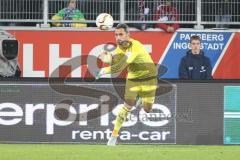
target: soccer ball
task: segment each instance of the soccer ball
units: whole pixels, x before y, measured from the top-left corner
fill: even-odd
[[[101,30],[108,30],[112,28],[114,23],[113,17],[109,14],[107,13],[102,13],[98,15],[96,19],[96,23],[97,27]]]

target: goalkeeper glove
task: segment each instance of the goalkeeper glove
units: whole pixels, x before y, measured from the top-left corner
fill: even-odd
[[[101,78],[101,77],[107,73],[105,71],[103,67],[102,69],[99,69],[101,70],[97,73],[96,78],[97,79]]]

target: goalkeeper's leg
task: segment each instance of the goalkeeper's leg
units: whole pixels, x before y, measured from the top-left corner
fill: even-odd
[[[117,137],[118,137],[119,131],[122,126],[122,125],[125,121],[127,116],[135,102],[135,100],[127,100],[124,104],[120,109],[117,115],[115,122],[114,128],[111,136],[107,144],[107,145],[111,146],[115,146],[116,145]]]
[[[115,123],[113,131],[111,137],[108,142],[107,145],[115,146],[116,142],[119,132],[119,131],[122,126],[122,125],[125,121],[128,114],[134,105],[135,105],[136,101],[136,96],[137,98],[139,88],[136,83],[129,80],[126,81],[126,82],[124,98],[125,103],[124,104],[119,111],[115,121]]]
[[[142,105],[145,112],[147,113],[151,112],[152,108],[152,106],[154,103],[155,99],[155,95],[157,87],[157,79],[151,79],[153,80],[149,80],[145,82],[144,83],[142,87],[141,93],[140,91],[139,94],[142,100]]]

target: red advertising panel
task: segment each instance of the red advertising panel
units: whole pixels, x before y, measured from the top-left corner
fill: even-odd
[[[103,50],[103,44],[110,43],[115,43],[114,32],[81,31],[9,31],[20,41],[19,54],[19,62],[21,67],[23,71],[23,77],[49,77],[54,70],[60,66],[59,71],[59,76],[63,76],[67,69],[68,71],[70,66],[71,68],[71,64],[67,67],[61,66],[61,64],[66,62],[71,58],[78,56],[91,55],[96,55]],[[146,45],[146,47],[154,60],[157,63],[159,60],[170,40],[173,34],[168,34],[160,32],[140,32],[134,32],[130,35]],[[79,61],[79,68],[73,71],[70,77],[82,77],[86,72],[84,64],[86,64],[85,60],[80,58]]]
[[[8,32],[13,34],[19,42],[19,61],[22,71],[22,77],[47,77],[51,76],[56,77],[61,77],[65,76],[69,73],[68,77],[88,77],[94,74],[86,67],[92,67],[88,59],[89,55],[97,57],[100,52],[104,50],[104,45],[110,43],[115,43],[114,31],[64,31],[42,30],[12,30]],[[143,43],[152,57],[155,63],[160,63],[164,65],[168,68],[168,72],[162,78],[178,78],[178,67],[180,59],[189,48],[188,45],[190,35],[196,34],[202,36],[204,53],[210,58],[213,69],[212,75],[216,79],[240,79],[240,65],[239,61],[240,57],[240,44],[240,33],[236,33],[228,31],[224,31],[214,32],[210,31],[198,32],[191,30],[192,31],[177,32],[173,34],[162,32],[149,31],[145,32],[139,32],[135,31],[131,32],[131,37],[138,40]],[[71,61],[75,56],[74,63]]]

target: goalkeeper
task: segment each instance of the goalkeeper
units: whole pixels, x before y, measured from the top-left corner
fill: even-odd
[[[124,103],[117,115],[113,131],[111,137],[108,141],[107,145],[113,146],[116,145],[117,138],[121,127],[132,107],[136,105],[136,101],[137,97],[141,98],[143,108],[147,113],[151,111],[154,101],[155,97],[155,93],[157,86],[157,70],[155,65],[149,54],[146,50],[144,46],[138,41],[130,38],[129,27],[125,24],[118,24],[115,31],[115,36],[117,44],[117,48],[115,49],[113,53],[109,53],[105,52],[101,53],[99,57],[104,63],[109,63],[111,66],[103,68],[98,72],[97,79],[106,74],[112,74],[122,72],[126,67],[128,72],[126,83],[124,99]]]

